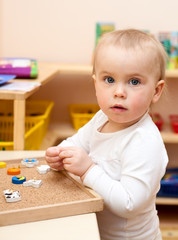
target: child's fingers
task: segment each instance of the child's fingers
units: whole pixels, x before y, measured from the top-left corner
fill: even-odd
[[[59,157],[60,159],[69,158],[73,156],[73,154],[71,150],[69,149],[65,150],[64,150],[59,153]]]
[[[64,158],[62,162],[63,162],[63,165],[67,165],[72,163],[72,158]]]
[[[45,156],[46,161],[49,163],[55,163],[60,161],[60,160],[59,156],[53,157],[51,157]]]
[[[53,157],[58,156],[59,152],[59,148],[55,147],[51,147],[46,150],[46,154],[45,155],[49,157]]]
[[[50,167],[57,170],[63,170],[64,168],[63,163],[59,161],[58,162],[52,163],[49,164]]]
[[[63,167],[66,171],[73,172],[71,170],[71,166],[68,164],[64,164]]]

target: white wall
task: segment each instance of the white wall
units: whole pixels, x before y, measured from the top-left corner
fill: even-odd
[[[169,1],[165,0],[2,0],[2,6],[0,5],[0,56],[34,57],[41,61],[51,61],[77,63],[90,63],[95,40],[95,23],[99,21],[114,22],[117,29],[131,27],[141,29],[147,29],[154,33],[166,30],[178,30],[178,0],[173,0]]]

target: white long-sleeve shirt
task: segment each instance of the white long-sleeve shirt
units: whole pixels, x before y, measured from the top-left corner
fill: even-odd
[[[160,181],[165,172],[168,159],[164,144],[159,131],[147,112],[139,122],[123,130],[112,133],[102,133],[97,130],[107,121],[107,116],[100,110],[89,123],[83,127],[72,137],[62,142],[61,145],[66,146],[77,146],[83,148],[89,155],[96,165],[89,170],[83,182],[86,186],[90,187],[102,196],[105,204],[105,209],[97,214],[98,223],[102,240],[152,240],[156,238],[159,230],[159,221],[155,207],[155,199],[160,186]]]

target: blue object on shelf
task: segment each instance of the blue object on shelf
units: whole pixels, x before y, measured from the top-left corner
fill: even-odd
[[[157,195],[157,197],[169,197],[178,198],[178,168],[169,168],[171,169],[167,169],[165,174],[162,180],[161,181],[161,186],[160,190]]]

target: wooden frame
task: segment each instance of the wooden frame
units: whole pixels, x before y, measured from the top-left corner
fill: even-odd
[[[87,213],[97,212],[103,210],[103,200],[97,193],[90,189],[86,187],[85,187],[77,181],[66,172],[62,171],[60,174],[64,175],[67,179],[71,181],[75,186],[79,187],[81,191],[87,194],[88,198],[89,199],[82,200],[78,200],[60,203],[58,204],[54,204],[35,207],[30,207],[19,209],[9,210],[0,212],[0,226],[4,226],[8,225],[24,223],[37,221],[56,218],[75,215]],[[20,163],[21,159],[13,161],[18,163],[18,160]],[[4,161],[7,162],[7,166],[8,166],[8,162],[9,160]],[[14,204],[12,203],[6,203],[9,204]]]

